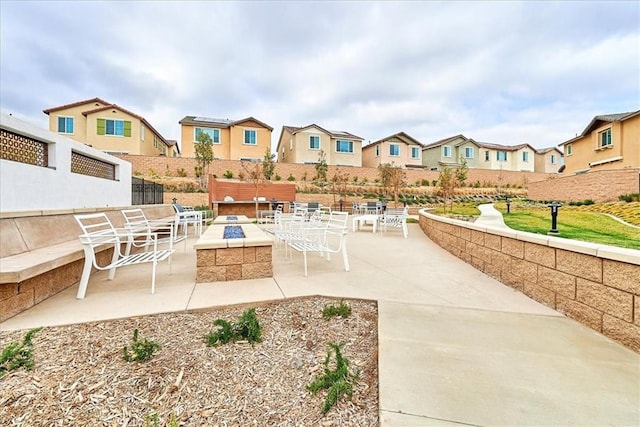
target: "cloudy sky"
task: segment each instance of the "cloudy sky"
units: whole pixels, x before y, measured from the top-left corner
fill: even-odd
[[[272,143],[275,147],[283,125],[302,126],[315,123],[326,129],[347,131],[373,142],[402,130],[425,144],[461,133],[478,141],[505,144],[529,143],[539,148],[557,145],[581,132],[595,115],[640,110],[640,2],[636,1],[498,1],[315,2],[274,1],[218,2],[208,1],[72,2],[0,0],[0,107],[3,112],[47,128],[45,109],[97,96],[143,116],[167,138],[179,140],[179,120],[187,115],[237,119],[252,116],[274,127]]]

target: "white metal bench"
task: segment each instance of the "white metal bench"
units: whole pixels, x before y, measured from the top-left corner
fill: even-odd
[[[327,221],[313,226],[302,227],[301,231],[301,235],[295,238],[291,238],[285,242],[288,247],[299,252],[302,252],[304,261],[304,268],[305,278],[307,275],[307,252],[313,252],[320,253],[323,257],[326,255],[328,262],[332,253],[342,253],[345,271],[350,271],[346,243],[348,212],[338,212],[334,211],[330,213]]]
[[[79,215],[74,216],[84,233],[79,238],[85,252],[85,261],[77,295],[78,300],[84,298],[90,275],[93,267],[99,270],[109,270],[108,279],[113,280],[117,267],[146,263],[152,263],[152,270],[151,293],[155,293],[155,277],[157,262],[169,259],[174,250],[171,241],[169,249],[158,250],[157,234],[152,237],[152,243],[150,249],[132,254],[122,254],[122,244],[130,245],[132,240],[138,238],[146,239],[150,236],[148,232],[137,233],[127,229],[116,229],[104,213],[95,214]],[[98,265],[95,254],[95,248],[106,244],[113,245],[113,255],[110,263],[105,266]]]
[[[182,228],[183,232],[178,234],[179,228],[174,219],[170,220],[149,220],[142,209],[138,208],[136,209],[120,210],[125,219],[125,227],[135,233],[147,233],[147,238],[138,240],[131,240],[125,252],[128,256],[130,252],[131,246],[136,247],[144,247],[146,251],[151,243],[153,243],[154,235],[157,236],[157,244],[174,244],[183,241],[185,253],[186,249],[187,232],[186,227]]]

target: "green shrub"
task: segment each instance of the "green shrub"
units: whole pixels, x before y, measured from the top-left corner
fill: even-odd
[[[180,177],[186,177],[187,175],[187,173],[184,168],[178,168],[177,171],[177,176]]]
[[[139,338],[139,330],[136,328],[133,333],[133,340],[131,346],[131,354],[128,347],[124,346],[123,350],[124,356],[124,360],[128,362],[136,361],[140,362],[150,359],[155,351],[160,348],[159,344],[153,341],[147,339],[141,340]]]
[[[208,346],[216,346],[241,340],[245,340],[252,344],[262,341],[262,328],[255,312],[255,308],[251,308],[244,311],[236,323],[233,323],[223,319],[217,319],[212,323],[219,328],[217,330],[209,333],[205,338]]]
[[[228,170],[223,174],[224,177],[230,179],[234,177],[233,172],[232,172]]]
[[[313,382],[305,387],[314,395],[319,391],[324,389],[328,390],[322,410],[326,414],[337,402],[341,397],[346,396],[351,397],[353,393],[353,381],[359,376],[358,372],[352,374],[349,370],[349,361],[341,353],[344,343],[337,344],[332,342],[328,344],[329,349],[324,364],[324,369],[323,373],[318,375]],[[332,349],[335,354],[334,370],[330,368]]]
[[[295,181],[296,179],[291,173],[287,179],[287,181]]]
[[[276,172],[275,177],[275,181],[281,181],[282,177],[278,174]]]
[[[352,311],[350,305],[346,304],[341,300],[339,305],[336,306],[334,305],[325,306],[322,311],[322,315],[325,320],[327,320],[333,317],[338,316],[343,317],[341,318],[346,318],[350,316]]]
[[[32,340],[36,333],[43,329],[40,327],[31,330],[27,332],[22,341],[22,343],[12,342],[2,352],[0,356],[0,379],[8,372],[21,368],[22,367],[27,370],[31,370],[34,366],[33,355],[33,345]]]

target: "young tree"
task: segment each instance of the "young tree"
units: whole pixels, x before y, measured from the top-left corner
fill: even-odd
[[[440,188],[441,193],[445,201],[444,206],[446,212],[447,203],[450,199],[453,193],[455,186],[455,181],[452,170],[449,166],[445,166],[440,172],[438,180],[438,185]]]
[[[273,176],[276,166],[275,161],[275,157],[276,157],[275,153],[271,153],[270,149],[267,146],[262,162],[263,175],[266,180],[271,180]]]
[[[214,156],[212,145],[213,143],[210,135],[204,132],[200,132],[196,137],[197,142],[195,145],[195,156],[200,173],[201,182],[200,184],[203,189],[205,186],[205,182],[208,182],[209,170],[209,166],[213,160]],[[206,179],[202,178],[203,173],[206,168]]]
[[[391,189],[394,196],[394,203],[397,208],[398,202],[399,190],[406,184],[406,175],[402,168],[391,163],[387,163],[378,165],[378,169],[380,176],[380,180],[385,190]]]
[[[345,172],[341,172],[340,168],[336,168],[336,171],[333,176],[331,180],[332,186],[333,199],[334,207],[336,204],[336,194],[338,194],[341,200],[344,202],[346,197],[346,189],[347,183],[349,179],[349,174]]]
[[[256,221],[258,218],[259,208],[259,204],[258,200],[260,187],[265,181],[265,176],[262,162],[241,161],[241,166],[246,172],[249,180],[253,183],[255,190],[255,215]]]
[[[315,166],[316,172],[316,179],[322,182],[326,182],[327,176],[328,166],[326,160],[326,153],[322,150],[320,150],[319,155],[318,162]]]

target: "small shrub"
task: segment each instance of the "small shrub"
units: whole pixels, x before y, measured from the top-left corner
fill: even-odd
[[[328,390],[322,410],[325,414],[336,404],[338,400],[344,396],[352,397],[353,392],[353,381],[359,376],[359,372],[353,373],[349,372],[349,361],[341,353],[344,343],[337,344],[332,342],[328,344],[329,349],[324,364],[324,372],[318,375],[314,381],[305,388],[314,395],[319,391],[324,389]],[[335,354],[334,370],[330,368],[332,349]]]
[[[275,176],[275,180],[277,181],[281,181],[282,177],[278,174],[276,172]]]
[[[185,169],[183,168],[178,168],[176,172],[178,177],[187,177],[187,173]]]
[[[287,179],[287,181],[295,181],[296,179],[291,173]]]
[[[233,323],[223,319],[217,319],[212,323],[219,328],[217,330],[206,335],[205,340],[208,346],[216,346],[241,340],[245,340],[252,344],[262,341],[262,328],[255,312],[255,308],[251,308],[244,311],[236,323]]]
[[[233,172],[232,172],[228,170],[223,174],[224,177],[229,179],[233,178]]]
[[[238,178],[241,180],[244,180],[245,178],[245,174],[243,172],[239,172],[238,174]]]
[[[619,200],[622,201],[629,203],[636,201],[636,202],[640,202],[640,193],[631,193],[627,194],[624,194],[619,196]]]
[[[438,185],[438,181],[439,180],[435,179],[431,181],[432,185],[433,187],[434,185],[434,187]]]
[[[0,379],[8,372],[21,368],[22,367],[27,370],[31,370],[34,366],[33,355],[33,345],[32,340],[36,333],[43,329],[40,327],[31,330],[27,332],[22,341],[22,343],[13,342],[3,350],[0,356]]]
[[[155,351],[160,348],[159,344],[153,341],[147,339],[141,340],[139,338],[139,332],[137,328],[133,331],[133,340],[131,346],[131,354],[128,347],[124,346],[123,350],[124,356],[124,360],[128,362],[136,361],[140,362],[150,359]]]
[[[336,306],[334,305],[325,306],[322,311],[323,319],[327,320],[333,317],[338,316],[343,317],[341,318],[346,318],[350,316],[352,311],[350,305],[346,304],[342,301],[340,301],[340,304]]]

